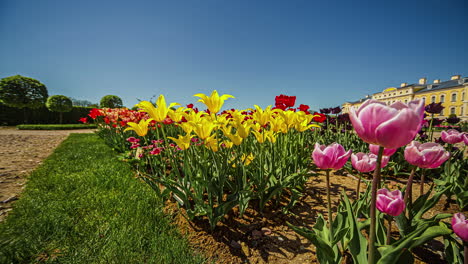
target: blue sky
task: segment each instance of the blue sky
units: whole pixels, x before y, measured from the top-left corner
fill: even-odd
[[[296,95],[298,104],[308,104],[314,109],[336,106],[405,82],[414,83],[421,77],[446,80],[457,73],[468,77],[468,3],[464,1],[439,0],[415,1],[316,1],[303,0],[291,1],[216,0],[168,1],[118,1],[2,0],[0,4],[0,78],[18,74],[35,78],[47,85],[50,95],[57,94],[98,102],[103,95],[112,94],[120,96],[126,106],[134,106],[138,98],[146,100],[155,95],[164,94],[168,101],[186,104],[196,101],[195,93],[209,93],[214,89],[237,97],[227,101],[225,107],[247,108],[257,104],[263,107],[274,103],[274,96],[279,94]]]

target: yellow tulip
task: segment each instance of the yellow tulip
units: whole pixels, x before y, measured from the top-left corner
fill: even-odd
[[[141,111],[147,112],[149,116],[158,122],[163,122],[166,118],[168,114],[170,108],[177,105],[181,105],[177,103],[171,103],[168,108],[165,99],[163,95],[160,95],[156,103],[157,107],[153,107],[155,106],[150,102],[146,101],[142,101],[136,105],[138,107],[142,109]]]
[[[208,138],[211,134],[212,132],[217,126],[215,123],[207,119],[202,119],[201,121],[197,123],[195,122],[189,122],[189,124],[191,124],[193,128],[193,131],[197,134],[200,139],[204,140]]]
[[[169,109],[168,114],[171,119],[175,122],[179,122],[181,121],[186,108],[184,107],[180,107],[175,110],[171,109]]]
[[[226,148],[231,148],[233,147],[233,143],[232,141],[224,140],[222,143],[222,145]]]
[[[180,135],[179,134],[177,139],[173,137],[166,137],[168,138],[175,142],[179,147],[180,149],[185,150],[189,148],[190,146],[191,140],[193,137],[194,136],[190,134],[186,134],[185,136]]]
[[[264,110],[257,105],[254,105],[254,106],[256,110],[252,115],[255,121],[259,123],[261,126],[265,126],[270,120],[272,116],[271,106],[269,106]]]
[[[215,152],[217,152],[219,147],[218,144],[218,140],[216,139],[216,135],[215,135],[208,137],[204,142],[206,147],[210,149]]]
[[[127,127],[124,131],[134,130],[139,136],[143,137],[147,134],[148,130],[148,126],[149,124],[153,119],[149,118],[151,119],[143,120],[145,119],[140,120],[138,124],[134,122],[129,122],[126,124],[130,126],[131,127]]]
[[[288,129],[294,127],[297,116],[296,112],[292,111],[284,111],[280,112],[280,116],[281,115],[283,119],[285,124],[287,125]]]
[[[275,132],[270,130],[271,131],[264,131],[265,135],[265,136],[271,143],[275,143],[276,141],[276,134]]]
[[[208,115],[206,112],[202,111],[199,111],[197,114],[195,111],[191,110],[190,111],[184,112],[183,115],[188,122],[193,122],[197,123],[202,121],[201,120],[205,118],[206,119]]]
[[[296,123],[295,125],[295,129],[299,132],[303,132],[313,127],[321,127],[318,125],[314,124],[310,124],[314,116],[315,115],[308,115],[303,112],[299,112],[297,115]]]
[[[288,127],[284,120],[281,116],[276,116],[276,117],[271,119],[270,122],[271,131],[272,129],[274,132],[278,132],[287,133],[288,131]]]
[[[188,135],[189,134],[193,131],[194,128],[193,125],[187,122],[184,122],[178,125],[184,130],[184,133],[185,131]]]
[[[207,106],[210,111],[210,113],[214,114],[218,113],[223,105],[225,100],[229,98],[235,98],[234,96],[226,94],[219,96],[218,92],[215,89],[211,94],[210,96],[201,93],[193,95],[202,98],[197,101],[203,103]]]
[[[243,139],[247,138],[253,125],[253,120],[249,119],[244,121],[245,117],[245,115],[241,115],[235,114],[234,116],[233,114],[233,119],[231,123],[232,124],[235,129],[236,127],[237,132]]]
[[[242,155],[240,159],[240,161],[244,163],[244,166],[247,166],[251,164],[251,163],[254,159],[254,156],[251,152],[248,156],[245,154]],[[232,163],[235,159],[236,158],[232,158],[229,162],[230,163]],[[236,164],[233,164],[232,167],[236,168]]]
[[[243,138],[238,135],[240,134],[236,133],[234,134],[225,134],[227,138],[228,137],[236,146],[242,145],[241,144],[243,140]]]
[[[262,132],[258,132],[260,131],[253,130],[252,132],[256,138],[259,143],[263,144],[267,138],[265,134]]]

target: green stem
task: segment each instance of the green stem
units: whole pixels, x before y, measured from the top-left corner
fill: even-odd
[[[412,194],[412,184],[416,169],[416,166],[413,166],[411,172],[410,176],[407,182],[404,198],[404,202],[407,207],[408,211],[408,217],[410,217],[411,212]]]
[[[387,234],[386,241],[386,245],[390,245],[391,231],[393,217],[389,215],[388,214],[388,219],[387,217],[388,223]]]
[[[420,195],[421,197],[424,193],[424,186],[425,178],[424,171],[425,170],[421,169],[421,176],[420,191]]]
[[[464,264],[468,264],[468,243],[466,242],[465,241],[464,252]]]
[[[429,142],[432,142],[433,138],[433,125],[434,115],[432,112],[431,116],[431,120],[429,128],[430,137],[429,138]]]
[[[330,187],[330,182],[329,177],[330,171],[328,168],[326,171],[326,175],[327,193],[327,200],[328,218],[330,234],[330,242],[334,241],[333,240],[333,228],[332,226],[333,220],[331,208],[331,204]]]
[[[362,173],[360,171],[358,177],[359,177],[357,186],[356,191],[356,200],[358,200],[360,195],[360,186],[362,177]]]
[[[381,177],[380,173],[382,156],[383,155],[384,147],[380,146],[378,155],[377,159],[376,168],[374,172],[372,184],[371,196],[370,217],[371,222],[370,223],[369,246],[368,259],[368,263],[373,264],[375,263],[375,251],[376,229],[376,206],[377,190],[380,186]]]

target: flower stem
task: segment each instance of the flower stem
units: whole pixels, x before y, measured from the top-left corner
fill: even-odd
[[[425,178],[424,171],[425,170],[421,169],[421,176],[420,191],[420,195],[421,197],[424,193],[424,186]]]
[[[333,240],[333,229],[332,224],[333,220],[331,208],[331,204],[330,187],[330,181],[329,179],[330,169],[327,169],[326,171],[326,175],[327,193],[327,200],[328,218],[330,234],[330,242],[334,241]]]
[[[384,147],[380,146],[376,164],[376,168],[374,172],[372,184],[371,196],[370,217],[371,222],[370,223],[369,245],[368,254],[368,263],[373,264],[375,263],[375,251],[376,229],[376,206],[377,190],[380,186],[381,177],[380,173],[382,156],[383,155]]]
[[[464,264],[468,264],[468,243],[466,242],[465,241],[464,252]]]
[[[388,223],[387,234],[386,241],[386,245],[390,245],[391,231],[393,217],[389,215],[388,214],[388,219],[387,217]]]
[[[407,182],[404,198],[404,202],[408,209],[408,212],[410,209],[410,203],[412,203],[412,184],[414,176],[416,170],[416,166],[413,166],[411,173]]]
[[[432,142],[433,138],[433,127],[434,115],[432,112],[431,116],[431,120],[429,128],[429,132],[430,136],[429,138],[429,142]]]
[[[359,177],[356,190],[356,200],[358,200],[360,196],[360,186],[361,182],[362,174],[363,173],[359,172],[359,176],[357,177]]]

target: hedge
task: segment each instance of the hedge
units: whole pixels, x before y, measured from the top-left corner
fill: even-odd
[[[11,107],[5,105],[0,103],[0,125],[13,125],[24,124],[24,112],[26,110],[27,124],[59,124],[60,113],[56,112],[51,112],[44,106],[40,108],[36,109],[32,109],[26,108],[22,109]],[[71,111],[63,113],[63,124],[76,124],[81,123],[77,120],[83,117],[87,117],[88,114],[92,107],[73,107]]]

